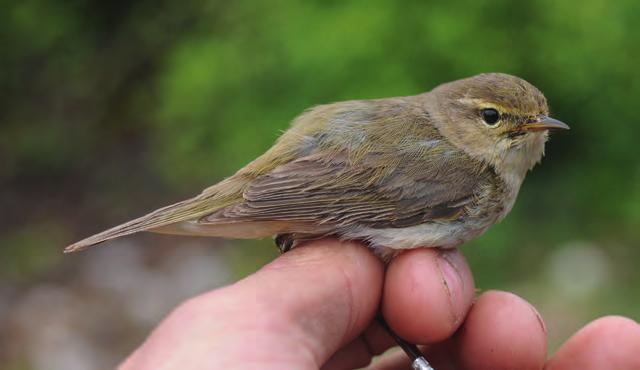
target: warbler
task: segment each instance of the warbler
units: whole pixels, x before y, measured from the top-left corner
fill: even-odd
[[[303,241],[332,235],[344,239],[365,241],[380,257],[388,260],[403,249],[421,247],[456,247],[478,236],[505,216],[512,208],[526,173],[542,159],[549,129],[569,129],[567,125],[550,117],[546,98],[535,86],[520,78],[502,73],[487,73],[443,84],[423,94],[382,99],[348,101],[316,106],[298,116],[270,149],[230,177],[206,189],[193,198],[173,204],[68,246],[65,252],[75,252],[104,241],[141,231],[234,238],[257,238],[275,235],[277,244],[285,251]]]

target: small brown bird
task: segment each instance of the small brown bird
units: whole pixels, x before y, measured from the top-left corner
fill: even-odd
[[[317,106],[302,113],[268,151],[230,177],[206,189],[195,197],[166,207],[68,246],[65,252],[75,252],[104,241],[142,231],[177,234],[216,236],[232,238],[257,238],[274,235],[279,246],[285,252],[297,242],[332,235],[342,238],[365,241],[381,257],[388,259],[402,249],[421,247],[455,247],[477,237],[511,210],[525,175],[542,157],[549,129],[569,129],[567,125],[549,117],[546,99],[538,89],[522,79],[505,74],[491,73],[443,84],[426,93],[414,96],[369,100],[356,100]]]

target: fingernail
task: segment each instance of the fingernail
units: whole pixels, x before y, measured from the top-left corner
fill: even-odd
[[[456,260],[460,258],[456,250],[443,250],[438,253],[437,263],[448,296],[452,314],[456,324],[458,324],[461,319],[462,314],[460,311],[464,304],[464,285],[461,274],[456,265]]]
[[[542,318],[538,311],[531,304],[527,302],[530,308],[535,315],[538,322],[545,335],[548,334],[546,326],[543,319]]]

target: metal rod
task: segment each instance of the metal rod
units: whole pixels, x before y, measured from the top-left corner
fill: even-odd
[[[407,355],[412,362],[412,368],[415,370],[434,370],[430,365],[418,347],[414,344],[406,341],[397,335],[389,326],[381,315],[377,315],[376,319],[387,332]]]

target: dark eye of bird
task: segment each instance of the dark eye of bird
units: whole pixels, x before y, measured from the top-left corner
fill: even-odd
[[[500,120],[500,116],[499,112],[495,109],[491,108],[481,109],[481,115],[484,122],[490,125],[494,125]]]

